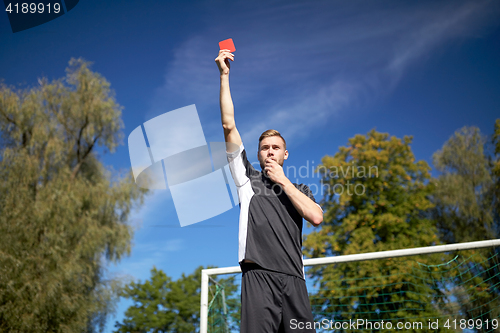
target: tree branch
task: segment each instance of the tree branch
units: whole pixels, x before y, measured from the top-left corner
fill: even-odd
[[[81,162],[80,155],[81,140],[84,129],[87,127],[88,123],[88,116],[86,116],[84,125],[80,129],[77,141],[77,160],[79,164]],[[94,141],[95,143],[95,140]]]
[[[79,161],[77,164],[73,169],[72,174],[70,180],[73,181],[77,174],[79,170],[85,159],[88,155],[90,153],[99,137],[100,136],[96,136],[93,141],[84,154],[81,159],[79,157]]]

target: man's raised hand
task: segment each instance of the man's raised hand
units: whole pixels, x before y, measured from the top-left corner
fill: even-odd
[[[230,52],[226,49],[222,49],[224,50],[220,50],[218,56],[215,60],[219,69],[221,75],[227,75],[229,74],[230,66],[229,59],[234,62],[234,54]]]

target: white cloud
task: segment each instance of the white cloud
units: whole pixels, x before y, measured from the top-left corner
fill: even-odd
[[[174,252],[182,250],[183,244],[183,239],[171,239],[164,242],[144,243],[139,244],[133,248],[135,251],[143,253],[151,253],[155,256],[161,256],[168,252]]]
[[[218,115],[218,73],[214,60],[216,56],[218,39],[233,37],[237,49],[231,71],[231,85],[238,127],[245,141],[254,141],[264,129],[276,128],[293,140],[298,140],[310,130],[323,127],[329,117],[350,107],[372,102],[390,93],[413,64],[423,60],[458,38],[469,38],[481,33],[486,25],[496,24],[493,19],[499,12],[499,7],[491,1],[419,2],[415,3],[399,2],[328,2],[274,3],[268,6],[234,5],[226,12],[219,8],[207,13],[209,28],[188,39],[178,47],[171,62],[167,66],[165,84],[158,90],[152,113],[156,112],[174,99],[182,103],[196,103],[200,113],[208,112],[203,128],[221,132]]]
[[[163,215],[163,219],[168,219],[167,214],[172,212],[165,210],[166,203],[171,203],[172,201],[171,195],[169,190],[150,190],[150,193],[145,197],[144,204],[137,210],[132,211],[130,219],[135,230],[142,228],[145,220],[149,224],[154,223],[156,214],[161,211]],[[175,214],[175,210],[173,213]]]
[[[128,278],[128,280],[147,279],[150,275],[150,271],[153,266],[159,267],[169,260],[171,254],[180,251],[184,249],[184,239],[172,239],[162,242],[141,242],[133,247],[134,257],[123,259],[119,266],[114,269],[113,275],[118,276],[124,276]]]
[[[431,12],[429,9],[422,12],[419,16],[415,26],[408,30],[405,38],[399,41],[390,59],[387,68],[390,74],[397,78],[405,71],[410,64],[429,54],[433,50],[457,37],[472,37],[480,27],[489,23],[488,19],[491,14],[491,1],[475,1],[477,2],[448,3],[439,8],[435,8]]]

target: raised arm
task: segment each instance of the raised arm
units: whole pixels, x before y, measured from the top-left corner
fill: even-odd
[[[234,61],[234,55],[227,50],[220,50],[218,56],[215,60],[218,66],[220,73],[220,100],[221,120],[224,131],[224,135],[226,144],[226,148],[228,152],[233,152],[243,143],[235,124],[234,113],[234,107],[230,93],[229,80],[229,75],[230,67],[229,60]]]

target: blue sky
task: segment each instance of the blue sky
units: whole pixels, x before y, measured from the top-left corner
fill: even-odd
[[[217,55],[219,41],[232,37],[236,47],[235,62],[231,64],[231,87],[235,108],[237,125],[252,161],[256,161],[256,147],[259,134],[269,128],[275,128],[285,136],[290,154],[285,166],[317,165],[323,156],[332,155],[354,135],[367,133],[371,129],[397,136],[413,135],[412,147],[417,159],[432,163],[432,156],[455,131],[464,126],[478,126],[485,135],[492,135],[494,120],[500,116],[500,1],[271,1],[261,2],[239,1],[104,1],[82,0],[74,9],[57,19],[37,27],[13,34],[6,14],[0,15],[0,77],[8,84],[34,85],[42,75],[52,79],[62,77],[71,57],[81,57],[94,63],[92,69],[107,78],[115,92],[118,103],[122,105],[125,137],[135,128],[155,116],[192,104],[196,105],[207,142],[223,141],[218,102],[219,76],[214,60]],[[109,267],[110,274],[145,280],[154,264],[175,279],[201,265],[237,266],[237,208],[204,222],[181,229],[169,191],[149,195],[144,206],[130,217],[136,230],[132,254],[118,265]],[[128,150],[125,144],[112,155],[102,155],[104,163],[118,169],[130,169]],[[110,319],[109,332],[115,320],[120,320],[129,302],[121,301],[115,318]],[[309,173],[302,183],[315,183],[318,179]]]

